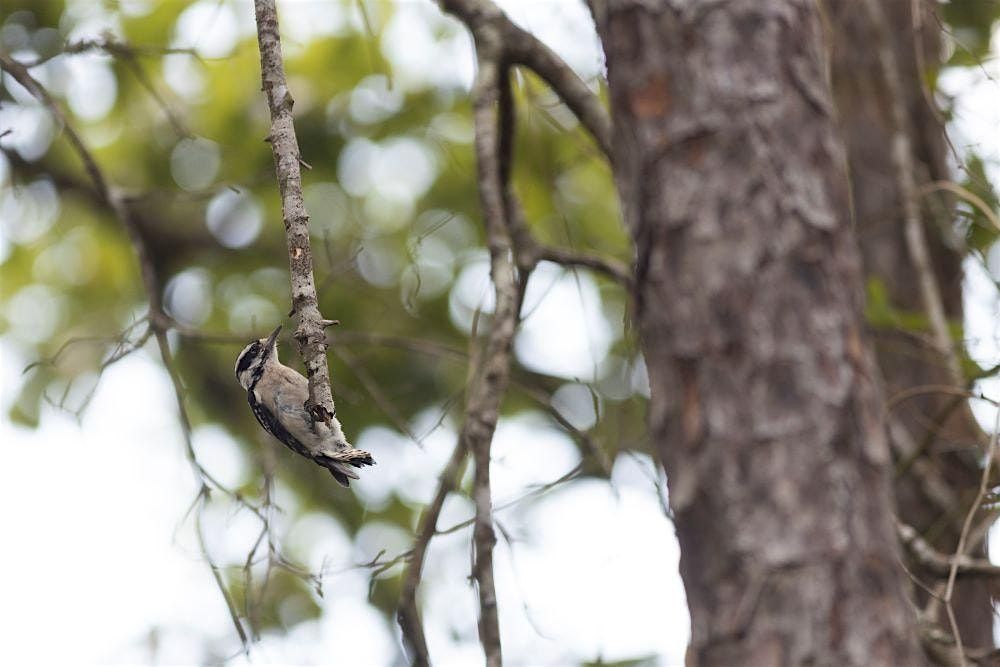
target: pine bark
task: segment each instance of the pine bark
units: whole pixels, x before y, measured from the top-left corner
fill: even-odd
[[[882,421],[882,400],[862,314],[862,272],[851,220],[844,154],[836,133],[833,105],[825,74],[824,37],[817,4],[803,0],[670,3],[611,1],[591,4],[606,53],[614,124],[614,168],[626,219],[637,248],[636,313],[651,384],[651,436],[667,471],[692,625],[689,665],[916,665],[924,663],[905,593],[893,525],[888,449]]]

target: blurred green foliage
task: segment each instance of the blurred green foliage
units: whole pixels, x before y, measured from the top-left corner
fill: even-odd
[[[330,361],[340,416],[352,440],[374,425],[407,431],[422,414],[459,418],[473,308],[459,298],[459,277],[485,253],[476,187],[469,96],[460,81],[399,71],[387,29],[400,6],[367,0],[367,20],[359,20],[356,3],[330,3],[342,16],[335,29],[300,39],[284,32],[286,62],[303,159],[306,202],[311,214],[316,275],[323,315],[341,320],[343,331],[333,331]],[[112,184],[126,193],[148,243],[169,311],[184,324],[210,334],[240,337],[270,329],[289,309],[286,254],[264,106],[251,16],[236,17],[235,43],[224,56],[165,54],[165,47],[187,46],[179,27],[191,7],[201,6],[195,49],[217,46],[216,12],[247,6],[225,2],[5,0],[0,18],[0,48],[23,61],[52,58],[32,71],[50,90],[91,147]],[[17,132],[1,142],[8,182],[2,195],[8,243],[0,268],[0,324],[37,365],[29,370],[9,416],[18,423],[36,426],[43,401],[74,411],[84,407],[104,365],[126,341],[138,338],[146,310],[134,252],[114,218],[96,199],[79,160],[44,110],[5,75],[0,105],[18,115]],[[514,181],[533,232],[541,241],[630,261],[632,251],[620,221],[609,165],[559,101],[533,75],[521,73],[516,88],[518,117]],[[411,532],[421,508],[394,489],[387,503],[369,508],[332,483],[327,473],[267,439],[251,416],[231,368],[242,339],[213,343],[172,337],[194,424],[216,423],[239,441],[254,473],[235,490],[252,502],[261,502],[266,461],[277,459],[277,474],[296,495],[299,513],[327,512],[352,536],[366,523],[381,522]],[[620,286],[593,275],[612,336],[611,347],[586,378],[559,377],[517,366],[503,413],[550,410],[552,393],[577,380],[588,384],[601,417],[588,433],[611,461],[621,450],[646,448],[643,392],[632,379],[642,368],[628,322],[627,298]],[[264,590],[251,591],[256,607],[255,630],[280,631],[319,613],[317,588],[306,572],[278,569]],[[975,65],[985,55],[1000,3],[953,0],[941,8],[954,38],[952,65]],[[868,315],[873,324],[924,330],[924,316],[895,311],[878,284],[868,285]],[[399,566],[373,578],[370,600],[391,619],[399,591]],[[134,56],[113,56],[99,50],[59,55],[67,43],[100,35],[134,47]],[[113,83],[74,93],[75,59],[106,70]],[[975,250],[986,251],[997,235],[973,209],[966,239]],[[435,45],[454,44],[464,31],[455,20],[433,18],[428,34]],[[243,610],[248,596],[239,562],[223,563],[235,607]],[[971,161],[968,188],[996,207],[996,192],[986,189],[982,163]],[[583,450],[583,475],[606,475],[591,452]],[[100,95],[112,95],[106,114],[86,111]],[[284,344],[281,355],[290,364],[296,355]],[[392,336],[394,343],[370,339],[372,334]]]
[[[345,22],[333,33],[301,41],[285,33],[286,66],[295,103],[296,127],[305,162],[304,187],[312,222],[316,275],[323,313],[344,323],[332,336],[331,368],[339,413],[352,440],[373,425],[408,429],[416,416],[432,411],[458,419],[466,376],[470,311],[456,318],[454,284],[461,272],[484,257],[467,90],[459,82],[415,81],[402,88],[384,51],[383,31],[396,10],[390,3],[368,2],[369,24]],[[5,2],[1,48],[25,62],[52,58],[31,72],[46,84],[90,146],[111,183],[127,195],[153,256],[168,311],[181,322],[208,334],[246,336],[269,329],[289,311],[287,260],[270,148],[254,34],[243,31],[225,57],[166,54],[162,49],[180,44],[178,24],[194,2],[150,2],[144,12],[132,13],[128,3]],[[1,269],[4,328],[12,333],[27,358],[42,362],[29,370],[9,416],[18,423],[35,426],[44,401],[74,412],[83,407],[109,357],[143,332],[146,307],[133,250],[113,217],[98,201],[77,157],[41,108],[9,77],[4,77],[3,106],[29,109],[47,133],[29,147],[4,141],[13,231]],[[619,218],[609,166],[568,112],[535,77],[518,78],[515,185],[538,239],[629,261],[631,250]],[[364,507],[354,494],[338,489],[324,471],[279,447],[262,433],[248,410],[231,368],[244,339],[218,344],[172,337],[194,425],[217,423],[241,443],[256,472],[235,490],[252,503],[262,501],[264,461],[277,458],[277,474],[296,494],[300,512],[329,512],[353,535],[365,523],[378,521],[412,531],[420,507],[394,493],[382,507]],[[596,359],[593,393],[603,416],[590,434],[611,460],[620,449],[644,447],[644,397],[629,381],[638,353],[623,326],[627,300],[620,286],[594,276],[614,336],[609,359]],[[257,602],[257,630],[278,630],[318,614],[317,593],[307,575],[278,570]],[[518,368],[504,413],[551,409],[550,395],[572,379]],[[73,94],[74,59],[109,72],[114,90],[93,89],[88,96],[112,95],[113,103],[105,114],[79,113],[88,105]],[[95,21],[106,23],[104,38],[134,47],[135,55],[113,56],[99,50],[59,55]],[[399,594],[398,566],[373,581],[370,600],[391,618]],[[247,595],[240,565],[224,563],[234,603],[243,610]],[[438,19],[431,33],[438,42],[456,39],[463,30],[456,21]],[[52,316],[15,321],[33,303]],[[369,334],[387,334],[403,342],[394,346],[363,340]],[[583,474],[606,474],[586,451]],[[449,352],[429,353],[411,341],[431,341]],[[196,43],[200,47],[216,38],[209,23]],[[201,3],[206,17],[229,3]],[[298,362],[290,345],[281,346],[285,363]],[[354,3],[340,6],[349,20]]]

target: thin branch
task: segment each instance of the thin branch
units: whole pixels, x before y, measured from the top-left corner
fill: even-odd
[[[501,9],[489,0],[438,0],[441,7],[461,20],[473,34],[478,44],[480,34],[490,33],[498,36],[497,52],[492,58],[505,68],[509,65],[522,65],[532,70],[546,82],[596,140],[603,153],[610,158],[612,151],[612,135],[610,118],[599,99],[564,61],[541,41],[512,22]],[[531,269],[540,261],[545,260],[564,265],[587,268],[602,273],[627,288],[631,285],[632,273],[628,266],[613,259],[542,245],[535,240],[521,220],[519,207],[506,192],[509,181],[510,163],[502,154],[509,154],[509,150],[502,150],[500,167],[504,184],[508,222],[518,256],[517,263],[521,269]],[[509,96],[509,83],[503,83],[502,94]],[[513,142],[512,132],[505,128],[501,135],[510,135]],[[509,115],[499,120],[505,124]]]
[[[279,34],[277,13],[274,0],[255,0],[258,41],[261,57],[261,76],[271,118],[271,126],[268,140],[271,144],[281,198],[290,268],[292,310],[299,320],[294,336],[309,378],[309,398],[307,406],[315,421],[331,422],[335,414],[326,350],[325,318],[320,313],[313,272],[312,253],[309,234],[309,217],[303,201],[300,166],[301,158],[292,118],[293,100],[286,82]],[[350,444],[345,441],[340,446],[348,449]]]
[[[378,382],[359,360],[352,354],[343,349],[335,349],[334,353],[348,367],[364,388],[375,403],[398,430],[419,446],[423,447],[422,441],[409,427],[403,414],[385,394],[382,390]]]
[[[612,153],[612,134],[610,117],[599,99],[564,61],[547,46],[533,35],[517,26],[490,0],[438,0],[442,9],[458,18],[475,34],[485,29],[498,35],[500,41],[496,61],[528,67],[544,80],[566,105],[593,137],[606,156],[610,157]]]
[[[978,492],[966,516],[955,552],[952,560],[944,595],[945,605],[953,631],[961,665],[965,665],[965,655],[962,642],[955,618],[952,601],[955,584],[961,559],[965,556],[968,539],[974,518],[980,508],[989,489],[989,480],[991,470],[996,453],[997,442],[1000,435],[1000,409],[997,409],[995,420],[985,464],[983,469]]]
[[[624,287],[629,288],[632,282],[632,272],[627,265],[614,259],[591,254],[576,252],[562,248],[547,246],[539,246],[538,260],[544,260],[570,267],[576,267],[587,268],[602,274],[614,280]]]
[[[219,568],[212,557],[208,549],[201,520],[201,511],[208,499],[208,487],[202,487],[200,506],[199,510],[195,514],[195,528],[200,550],[203,558],[209,566],[211,572],[216,585],[222,595],[227,607],[231,621],[238,633],[240,639],[243,654],[249,656],[249,640],[241,621],[234,601],[229,593]]]
[[[62,50],[47,56],[41,57],[30,63],[24,63],[26,67],[32,68],[42,64],[59,55],[66,54],[78,54],[93,51],[102,51],[124,62],[129,68],[140,84],[163,110],[175,133],[182,137],[192,137],[191,132],[159,92],[146,73],[139,59],[143,55],[159,55],[182,54],[199,57],[195,49],[139,46],[107,37],[95,39],[85,39],[66,44]]]
[[[475,502],[473,575],[478,585],[480,608],[479,633],[488,666],[502,665],[502,658],[492,558],[496,539],[489,477],[490,447],[499,415],[499,405],[509,381],[511,346],[528,274],[542,258],[567,265],[587,267],[604,273],[626,286],[632,280],[628,269],[609,260],[541,246],[526,231],[519,204],[509,185],[513,136],[513,107],[509,87],[509,63],[526,63],[547,81],[593,135],[606,154],[610,154],[610,122],[600,102],[559,58],[535,38],[515,25],[489,0],[440,0],[442,8],[460,18],[474,34],[479,66],[473,93],[479,190],[491,259],[491,273],[496,293],[496,306],[492,326],[468,390],[465,416],[453,456],[441,476],[435,500],[421,518],[421,526],[405,576],[397,619],[412,653],[413,664],[428,665],[429,658],[416,604],[416,594],[427,544],[435,533],[436,521],[445,496],[453,489],[467,450],[472,452],[475,463],[473,498]],[[514,264],[523,272],[517,277]]]
[[[464,442],[460,440],[456,445],[448,462],[441,472],[434,497],[421,513],[417,534],[410,552],[407,564],[402,576],[402,586],[397,613],[397,619],[408,647],[411,652],[411,663],[416,667],[429,667],[430,660],[416,599],[427,549],[436,532],[438,519],[446,498],[456,487],[464,472],[467,450]]]
[[[513,24],[507,18],[505,33],[506,46],[511,59],[511,63],[528,67],[544,80],[589,131],[605,155],[610,158],[612,154],[612,129],[610,117],[598,98],[565,62],[547,46],[533,35]]]
[[[161,108],[178,137],[192,138],[193,134],[156,87],[137,58],[132,56],[124,58],[124,61],[131,70],[136,79]]]
[[[404,587],[398,614],[399,623],[413,653],[413,664],[429,664],[429,658],[415,600],[427,543],[432,537],[444,498],[457,482],[459,469],[467,451],[471,452],[475,463],[473,495],[475,507],[473,576],[477,584],[480,610],[479,635],[488,667],[500,667],[502,660],[496,593],[493,570],[493,548],[496,544],[490,482],[490,449],[499,416],[499,407],[510,379],[511,351],[527,275],[518,276],[514,264],[505,196],[511,138],[500,107],[503,102],[502,87],[508,85],[509,70],[504,62],[502,29],[493,21],[480,21],[483,15],[474,12],[467,16],[476,44],[479,68],[473,91],[475,138],[479,191],[491,261],[491,276],[495,291],[495,310],[484,348],[476,361],[466,396],[465,414],[452,458],[442,474],[435,500],[423,516],[414,554],[404,575]],[[494,19],[502,14],[491,3],[477,3],[477,10],[486,12]],[[444,1],[443,8],[472,8],[470,3]]]
[[[361,344],[368,345],[381,345],[436,357],[451,359],[457,362],[463,362],[467,360],[467,355],[462,349],[434,341],[376,332],[338,330],[335,335],[337,343],[343,345]]]
[[[108,207],[122,225],[136,253],[146,294],[150,302],[151,311],[162,312],[162,301],[158,283],[146,244],[138,225],[129,210],[118,196],[111,190],[103,173],[93,156],[60,107],[43,86],[31,76],[26,67],[5,53],[0,52],[0,68],[6,71],[35,97],[46,106],[62,127],[67,139],[80,158],[101,202]]]
[[[933,181],[920,187],[920,194],[925,195],[937,191],[949,191],[965,201],[981,212],[993,226],[995,231],[1000,231],[1000,216],[980,197],[966,188],[956,183],[949,181]]]
[[[71,55],[84,53],[92,51],[102,51],[110,55],[122,58],[131,59],[143,56],[182,54],[200,58],[196,50],[191,48],[173,48],[157,46],[137,45],[107,37],[90,39],[82,39],[65,44],[62,49],[49,55],[40,57],[32,61],[24,63],[26,67],[33,68],[45,63],[57,56],[65,54]]]
[[[954,488],[944,479],[938,466],[924,458],[921,445],[915,442],[906,427],[895,417],[887,414],[887,427],[890,445],[893,450],[894,458],[899,461],[894,474],[898,477],[904,474],[910,474],[918,482],[924,494],[942,514],[949,514],[958,504],[958,498]]]
[[[951,336],[939,286],[931,261],[924,225],[921,217],[914,159],[900,82],[900,68],[888,36],[888,26],[878,0],[864,0],[864,7],[876,31],[875,45],[882,76],[890,101],[892,124],[892,160],[904,217],[904,237],[911,260],[917,273],[922,300],[929,319],[935,346],[946,361],[951,380],[957,386],[965,386],[959,359]]]
[[[944,578],[950,577],[953,566],[956,572],[956,576],[967,577],[977,577],[1000,578],[1000,566],[993,564],[989,560],[973,558],[965,555],[959,556],[949,556],[938,551],[919,534],[915,528],[901,522],[897,522],[897,531],[900,541],[914,559],[925,571]]]
[[[493,569],[493,550],[496,540],[493,524],[490,482],[490,449],[499,414],[499,409],[510,375],[510,352],[519,314],[525,276],[518,280],[512,258],[504,194],[506,187],[502,174],[501,144],[510,145],[510,138],[502,139],[500,135],[502,111],[498,108],[502,99],[500,90],[510,72],[501,63],[502,34],[486,26],[475,31],[479,68],[473,91],[473,102],[479,190],[491,260],[491,275],[495,290],[495,312],[482,357],[468,391],[465,418],[459,436],[471,452],[475,462],[474,489],[473,494],[476,510],[476,519],[473,532],[474,552],[473,574],[478,585],[480,607],[479,634],[488,667],[499,667],[502,663],[499,623]]]
[[[542,496],[553,489],[566,483],[580,478],[584,472],[582,463],[576,465],[568,471],[552,481],[534,485],[524,494],[499,505],[494,508],[494,513],[519,505],[525,501]],[[434,535],[438,536],[451,534],[474,524],[476,519],[474,515],[472,518],[460,521],[446,528],[436,530]]]
[[[1000,406],[1000,402],[989,398],[982,394],[944,384],[920,385],[899,391],[888,399],[886,405],[886,412],[890,412],[903,402],[912,398],[929,394],[945,394],[970,399],[981,400],[995,406]]]

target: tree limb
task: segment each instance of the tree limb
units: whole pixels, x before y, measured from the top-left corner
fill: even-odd
[[[460,19],[474,34],[486,27],[498,34],[500,41],[498,59],[508,64],[522,65],[532,70],[548,84],[594,138],[605,155],[610,158],[612,151],[611,128],[610,117],[598,98],[565,62],[547,46],[533,35],[513,23],[500,8],[490,0],[438,0],[442,9]]]
[[[506,178],[509,173],[512,122],[509,95],[503,95],[509,73],[503,49],[503,23],[479,20],[485,16],[494,19],[502,15],[492,3],[443,1],[442,7],[471,10],[465,17],[475,39],[478,61],[478,74],[472,91],[479,192],[491,262],[491,276],[495,291],[495,307],[492,322],[480,360],[475,366],[466,395],[465,414],[454,453],[442,474],[435,499],[422,518],[413,556],[405,574],[398,619],[408,643],[413,651],[415,664],[428,664],[429,659],[415,600],[425,549],[434,532],[439,511],[444,498],[457,482],[459,469],[466,453],[471,451],[475,464],[473,495],[475,510],[473,537],[474,550],[473,575],[477,584],[480,610],[479,633],[488,667],[500,667],[502,659],[497,602],[493,570],[493,549],[496,544],[490,482],[490,449],[499,416],[500,404],[510,380],[511,350],[527,276],[517,274],[510,235],[510,216]]]
[[[897,522],[897,533],[901,542],[908,552],[925,570],[943,578],[948,578],[954,565],[956,572],[956,576],[967,577],[985,577],[1000,578],[1000,566],[996,565],[985,559],[974,558],[964,554],[951,556],[941,553],[920,536],[916,529],[909,525],[901,522]]]
[[[397,614],[397,621],[400,626],[405,641],[411,652],[411,663],[416,667],[429,667],[430,660],[416,598],[417,590],[421,580],[423,564],[430,541],[436,533],[437,522],[447,495],[455,489],[463,473],[467,451],[464,440],[458,441],[448,462],[440,474],[437,489],[434,497],[421,513],[417,535],[414,541],[407,564],[402,576],[402,588]]]
[[[488,667],[499,667],[502,663],[497,604],[493,571],[493,551],[496,541],[493,525],[489,470],[491,441],[498,421],[500,404],[509,380],[511,347],[516,328],[523,287],[515,272],[504,201],[505,186],[501,174],[499,119],[500,86],[509,73],[501,63],[501,34],[489,29],[476,30],[479,69],[473,91],[473,103],[479,188],[491,260],[491,273],[496,295],[494,316],[480,364],[475,373],[467,396],[466,415],[459,437],[472,453],[475,462],[474,491],[476,514],[473,536],[475,551],[473,573],[478,585],[480,608],[479,632]]]
[[[267,139],[271,145],[281,198],[290,268],[292,311],[299,320],[294,336],[308,376],[309,396],[307,406],[314,420],[329,422],[335,415],[326,351],[325,319],[320,313],[313,272],[312,253],[309,234],[309,217],[303,201],[300,166],[301,158],[292,117],[293,100],[286,82],[280,40],[277,15],[274,0],[255,0],[255,8],[263,90],[266,96],[271,119],[271,128]],[[343,447],[350,446],[345,440]]]

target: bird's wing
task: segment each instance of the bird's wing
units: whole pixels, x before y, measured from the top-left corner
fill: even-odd
[[[248,394],[248,402],[254,415],[263,428],[281,442],[297,453],[308,458],[312,458],[311,453],[296,437],[291,434],[270,410],[261,401],[255,400],[251,390]]]
[[[255,417],[265,430],[296,453],[328,469],[338,483],[345,487],[349,487],[349,479],[358,479],[358,475],[349,466],[360,467],[374,463],[370,454],[354,449],[338,452],[339,456],[330,456],[322,451],[311,451],[292,433],[281,422],[261,401],[255,399],[251,390],[248,394],[248,402]],[[296,424],[294,418],[291,423]],[[303,424],[303,428],[309,427]]]

